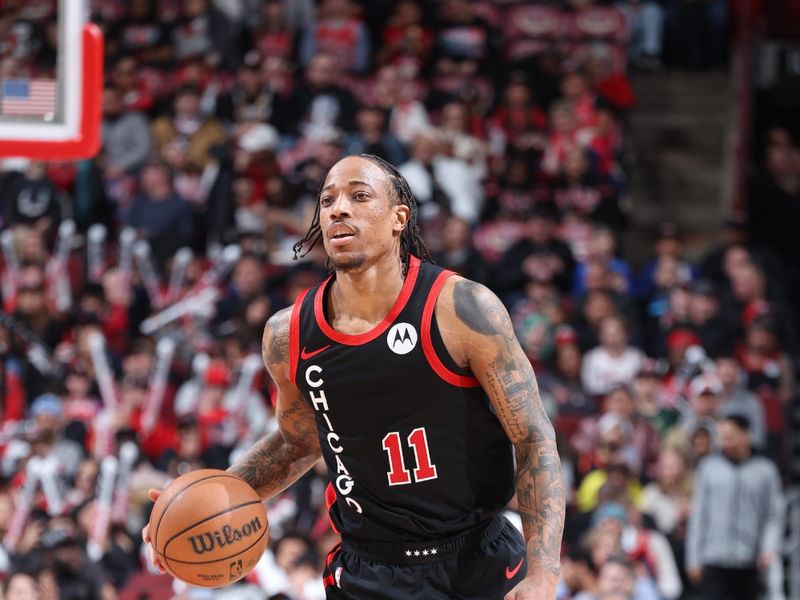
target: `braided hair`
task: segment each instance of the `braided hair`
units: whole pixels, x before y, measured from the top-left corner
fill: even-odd
[[[424,261],[431,261],[431,256],[422,239],[420,230],[417,220],[418,210],[417,203],[406,180],[398,170],[388,162],[375,155],[362,153],[355,156],[368,160],[379,167],[388,175],[391,186],[398,202],[410,208],[410,217],[406,226],[400,234],[400,253],[403,271],[403,275],[407,274],[410,256],[413,255]],[[322,238],[322,232],[320,224],[320,206],[318,201],[317,203],[311,225],[304,238],[293,245],[294,260],[305,257]],[[321,194],[323,182],[320,187],[318,198]]]

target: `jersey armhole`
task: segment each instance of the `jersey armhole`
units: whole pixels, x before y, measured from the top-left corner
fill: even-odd
[[[447,367],[437,354],[432,341],[431,326],[438,297],[448,278],[455,273],[451,271],[443,271],[437,277],[430,290],[423,310],[421,328],[421,338],[423,352],[427,361],[431,367],[441,379],[450,384],[459,387],[479,387],[479,382],[475,377],[456,373]]]
[[[303,302],[310,289],[309,288],[302,291],[297,298],[293,306],[290,320],[289,343],[289,353],[290,357],[289,370],[289,379],[296,387],[296,374],[300,350],[299,345],[300,315]]]

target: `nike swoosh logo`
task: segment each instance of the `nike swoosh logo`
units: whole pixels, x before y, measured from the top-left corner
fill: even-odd
[[[301,356],[300,354],[302,360],[308,360],[312,358],[330,347],[330,344],[311,352],[307,352],[305,346],[301,351]]]
[[[506,573],[505,571],[506,578],[510,580],[511,579],[515,576],[523,564],[524,558],[521,558],[517,566],[512,570],[508,568],[508,565],[506,568]]]

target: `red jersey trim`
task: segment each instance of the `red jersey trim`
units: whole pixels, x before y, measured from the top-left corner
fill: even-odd
[[[421,327],[421,339],[423,352],[430,366],[445,382],[458,387],[477,387],[481,384],[475,377],[462,375],[452,371],[445,366],[437,354],[433,346],[430,327],[439,293],[449,277],[456,273],[450,271],[444,271],[438,275],[429,292],[423,311]]]
[[[356,335],[339,332],[329,325],[325,318],[323,307],[324,292],[331,278],[326,279],[319,287],[315,296],[314,307],[316,321],[322,332],[333,341],[341,344],[353,346],[365,344],[372,341],[384,333],[402,311],[410,298],[419,270],[420,260],[412,255],[409,262],[409,270],[395,303],[384,319],[369,331]]]
[[[326,508],[328,512],[329,519],[332,530],[337,534],[341,534],[340,533],[330,516],[330,512],[337,499],[335,490],[331,482],[329,482],[325,489],[325,495],[324,493]]]
[[[296,374],[300,350],[299,347],[299,327],[300,315],[302,304],[310,288],[302,291],[298,296],[293,306],[290,320],[289,351],[290,356],[289,377],[291,382],[296,386]]]

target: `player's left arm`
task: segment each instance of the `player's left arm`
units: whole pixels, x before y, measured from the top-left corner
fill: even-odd
[[[494,293],[480,284],[455,276],[449,279],[438,299],[436,312],[439,325],[448,350],[457,362],[469,367],[488,395],[496,413],[514,447],[517,465],[516,490],[527,550],[528,576],[507,596],[507,600],[540,599],[554,600],[560,571],[560,554],[565,512],[565,495],[560,461],[557,450],[554,429],[543,407],[532,367],[516,338],[508,312]]]

